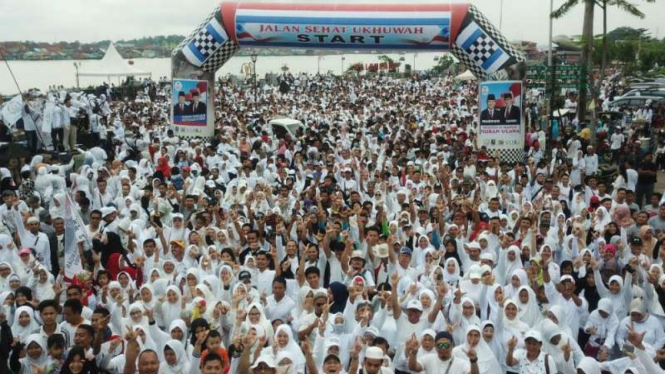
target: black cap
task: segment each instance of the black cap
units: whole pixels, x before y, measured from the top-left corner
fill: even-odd
[[[184,97],[186,96],[184,92],[182,91],[181,90],[178,94],[178,97],[182,97],[180,96]]]
[[[494,94],[489,94],[487,98],[488,101],[491,101],[489,100],[495,101],[496,99]]]
[[[630,244],[631,245],[641,246],[643,243],[641,238],[637,236],[636,236],[632,238]]]
[[[441,331],[437,333],[435,337],[435,341],[437,341],[445,338],[449,340],[454,344],[454,339],[452,335],[447,331]]]
[[[238,277],[239,280],[251,280],[251,274],[250,272],[245,270],[246,271],[243,271],[239,272]]]
[[[341,363],[341,361],[339,357],[337,355],[333,354],[328,354],[325,358],[323,362],[327,362],[331,360],[335,361],[339,363]]]

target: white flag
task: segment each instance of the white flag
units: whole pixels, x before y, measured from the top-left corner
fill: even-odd
[[[65,278],[72,279],[83,270],[80,257],[78,244],[80,241],[79,236],[84,228],[80,223],[80,217],[77,219],[78,214],[70,198],[69,194],[66,194],[65,207],[65,229],[64,246],[65,268]]]
[[[5,124],[11,127],[15,125],[18,120],[22,117],[23,105],[23,101],[21,95],[17,95],[5,104],[2,108],[2,117]]]

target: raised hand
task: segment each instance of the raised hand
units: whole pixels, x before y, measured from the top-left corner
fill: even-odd
[[[508,345],[509,349],[514,349],[516,347],[518,343],[518,339],[514,336],[508,341]]]
[[[566,362],[569,361],[572,350],[569,339],[563,347],[562,346],[562,351],[564,355],[564,359]]]
[[[476,362],[478,358],[476,351],[472,348],[471,347],[468,351],[464,350],[463,351],[466,355],[470,362]]]
[[[636,332],[634,326],[633,322],[632,322],[628,325],[626,325],[627,331],[628,329],[627,340],[636,348],[642,350],[644,349],[643,343],[642,343],[645,335],[647,331],[645,331],[641,333]]]

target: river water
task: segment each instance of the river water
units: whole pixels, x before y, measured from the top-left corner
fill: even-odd
[[[359,63],[372,63],[379,62],[378,58],[379,54],[343,54],[345,55],[310,56],[279,56],[269,57],[259,56],[256,65],[257,75],[261,77],[268,73],[280,73],[283,66],[288,65],[290,73],[298,73],[302,72],[313,74],[318,72],[338,74],[352,64]],[[50,85],[62,85],[66,87],[76,87],[76,70],[73,60],[59,60],[57,61],[9,61],[9,65],[14,73],[21,89],[25,91],[31,88],[37,88],[41,90],[47,90]],[[423,52],[416,54],[411,53],[401,54],[386,54],[397,62],[403,57],[402,65],[415,63],[416,70],[430,69],[436,64],[435,57],[442,57],[444,53]],[[170,78],[170,58],[160,59],[134,59],[134,67],[142,71],[150,72],[154,80],[164,77]],[[230,74],[240,76],[245,75],[241,72],[243,64],[251,62],[250,57],[235,57],[230,60],[217,72],[217,76],[226,76]],[[0,65],[0,94],[7,95],[17,94],[17,90],[6,65],[3,61]],[[109,80],[105,77],[79,77],[81,87],[100,84]],[[80,71],[87,70],[93,71],[100,62],[96,60],[85,60],[81,62]],[[118,85],[120,79],[111,77],[110,83]]]

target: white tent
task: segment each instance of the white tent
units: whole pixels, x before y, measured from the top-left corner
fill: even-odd
[[[137,69],[132,66],[126,61],[124,60],[118,52],[113,43],[110,43],[109,47],[102,59],[88,69],[83,70],[77,75],[82,76],[97,76],[108,77],[133,76],[151,76],[151,72],[144,72]]]
[[[476,78],[470,70],[466,70],[466,71],[460,74],[454,78],[454,80],[459,81],[467,81],[476,80]]]

